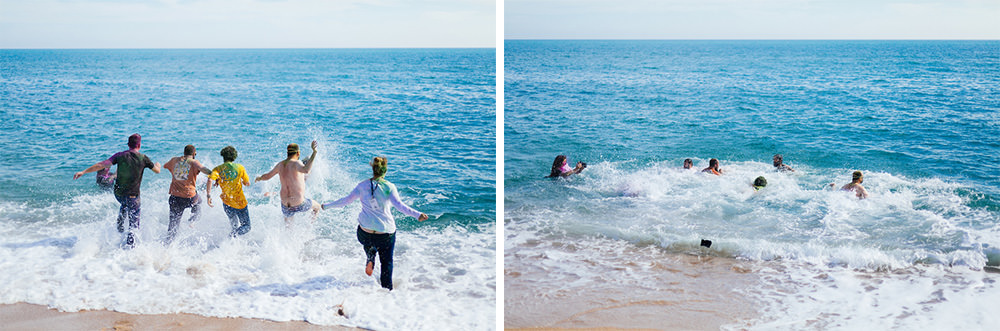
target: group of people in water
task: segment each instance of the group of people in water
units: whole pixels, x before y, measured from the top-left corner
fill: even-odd
[[[317,157],[318,145],[316,141],[311,142],[312,153],[306,162],[301,162],[299,146],[293,143],[287,146],[286,159],[277,163],[269,172],[255,178],[255,182],[268,180],[278,175],[281,186],[280,192],[281,208],[286,226],[290,226],[295,214],[310,211],[314,220],[321,209],[344,207],[356,200],[361,200],[362,210],[358,217],[357,238],[362,245],[366,255],[365,273],[372,276],[376,255],[381,266],[380,285],[392,291],[392,259],[395,242],[396,224],[390,208],[394,207],[406,215],[425,221],[428,216],[403,203],[395,186],[384,178],[387,172],[387,158],[375,157],[371,163],[373,176],[361,182],[345,197],[321,205],[305,197],[305,175],[310,172]],[[246,234],[251,229],[247,199],[242,187],[251,185],[244,165],[235,163],[238,153],[234,146],[226,146],[219,152],[225,162],[211,169],[195,159],[198,151],[192,144],[183,148],[183,155],[171,158],[164,166],[173,177],[169,188],[169,221],[165,241],[168,245],[175,239],[184,210],[191,209],[190,223],[198,221],[201,215],[200,198],[197,192],[196,183],[199,172],[209,176],[205,190],[208,206],[213,208],[211,190],[217,184],[221,190],[221,199],[232,228],[230,235],[234,237]],[[120,205],[116,228],[124,236],[122,248],[133,248],[137,239],[132,232],[139,228],[141,203],[140,188],[145,168],[159,174],[162,166],[140,152],[141,136],[135,133],[127,139],[129,148],[74,174],[73,179],[77,179],[87,173],[96,172],[98,185],[111,189]],[[118,165],[115,174],[108,171],[112,165]]]
[[[550,174],[547,178],[562,178],[581,173],[586,167],[586,163],[578,161],[575,168],[570,168],[568,164],[568,158],[564,155],[557,155],[552,166]],[[859,199],[864,199],[868,197],[868,193],[862,184],[863,182],[863,173],[860,171],[854,171],[852,175],[852,182],[842,186],[840,190],[854,192]],[[772,159],[775,170],[782,172],[794,172],[795,170],[789,166],[783,163],[783,157],[779,154],[775,154]],[[709,166],[701,170],[701,172],[721,176],[723,172],[719,165],[719,160],[713,158],[709,160]],[[755,178],[751,186],[757,191],[766,186],[767,182],[765,177],[761,176]],[[683,161],[683,169],[693,169],[693,161],[689,158]],[[836,183],[830,183],[829,188],[836,188]]]

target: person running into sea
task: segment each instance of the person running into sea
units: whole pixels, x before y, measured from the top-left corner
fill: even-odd
[[[101,189],[109,191],[113,190],[114,183],[117,176],[115,173],[110,172],[109,168],[104,168],[97,171],[95,178],[97,184]]]
[[[688,158],[683,161],[683,169],[692,169],[693,165],[693,161],[689,158]]]
[[[405,215],[414,217],[421,222],[427,220],[428,216],[404,204],[401,200],[396,186],[384,179],[387,171],[387,160],[383,157],[375,157],[371,163],[373,177],[361,182],[345,197],[322,205],[322,209],[343,207],[356,200],[361,200],[362,210],[358,217],[357,238],[362,245],[366,254],[366,264],[365,273],[371,277],[374,267],[374,261],[377,253],[381,266],[380,283],[383,288],[392,290],[392,283],[393,253],[395,242],[396,224],[389,207],[394,207]]]
[[[777,171],[786,172],[793,172],[796,171],[789,166],[783,163],[783,157],[779,154],[775,154],[773,157],[773,165],[776,169]]]
[[[246,198],[242,187],[250,185],[249,178],[243,165],[234,162],[238,154],[236,149],[232,146],[226,146],[219,152],[225,162],[213,169],[206,187],[206,194],[209,207],[213,207],[210,193],[213,184],[218,184],[222,191],[221,198],[223,202],[223,207],[230,221],[232,228],[231,237],[247,233],[251,228]]]
[[[201,198],[197,195],[196,182],[199,173],[211,174],[211,170],[195,160],[196,150],[193,145],[186,145],[183,150],[183,156],[171,158],[163,167],[169,171],[172,177],[169,189],[169,220],[166,241],[167,245],[173,241],[177,233],[177,227],[185,209],[191,208],[190,224],[200,219],[201,212],[200,208]]]
[[[855,171],[852,175],[852,182],[845,185],[840,189],[843,191],[848,191],[855,192],[857,197],[860,199],[864,199],[868,197],[868,193],[862,184],[863,182],[863,173],[860,171]]]
[[[299,145],[293,143],[286,146],[287,158],[275,165],[271,171],[256,178],[255,182],[268,180],[278,174],[281,186],[280,192],[282,212],[287,226],[290,226],[294,214],[307,211],[312,211],[314,221],[320,209],[319,204],[315,203],[310,199],[305,198],[305,175],[310,172],[317,155],[318,144],[315,140],[311,142],[312,154],[305,163],[299,161],[300,155]]]
[[[722,172],[723,172],[719,167],[719,162],[717,159],[713,158],[709,160],[709,166],[706,168],[702,170],[702,172],[709,173],[716,175],[721,176]]]
[[[565,155],[558,155],[555,159],[552,166],[550,174],[547,178],[569,177],[569,176],[580,173],[587,165],[583,162],[578,162],[574,168],[569,168],[567,158]]]
[[[161,167],[159,163],[155,163],[147,156],[139,152],[141,145],[141,136],[137,133],[128,137],[128,150],[117,153],[106,160],[97,163],[80,172],[75,173],[73,179],[77,179],[84,174],[108,168],[112,165],[117,165],[116,177],[114,187],[114,194],[116,199],[120,204],[120,211],[117,221],[117,231],[124,234],[122,247],[127,249],[135,247],[135,235],[132,233],[140,227],[140,209],[141,205],[140,194],[140,188],[145,168],[149,168],[155,173],[160,173]],[[127,219],[128,227],[126,232],[125,223]]]

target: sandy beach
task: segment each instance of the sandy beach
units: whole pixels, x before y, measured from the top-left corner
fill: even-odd
[[[236,318],[220,318],[181,313],[173,314],[136,315],[104,310],[95,311],[63,312],[40,305],[19,303],[0,305],[0,329],[13,330],[180,330],[344,330],[362,330],[355,328],[336,326],[320,326],[301,321],[278,322],[258,319]]]
[[[753,302],[743,297],[740,291],[759,281],[752,271],[752,263],[729,258],[669,253],[658,247],[626,248],[622,251],[582,251],[572,245],[553,245],[558,250],[535,255],[532,250],[509,249],[505,254],[505,305],[504,328],[511,329],[548,330],[569,328],[576,329],[692,329],[707,330],[757,317]],[[600,274],[599,281],[550,273],[543,267],[550,256],[571,256],[582,260],[574,274]],[[623,253],[631,256],[628,261],[618,265],[608,264]]]

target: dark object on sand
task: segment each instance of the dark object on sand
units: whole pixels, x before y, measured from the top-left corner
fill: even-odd
[[[710,248],[712,244],[712,241],[708,240],[702,239],[700,245],[700,246],[708,248]]]

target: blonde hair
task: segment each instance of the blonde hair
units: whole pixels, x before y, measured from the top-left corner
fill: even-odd
[[[379,156],[374,158],[371,163],[373,174],[373,178],[378,178],[382,177],[386,174],[387,170],[387,158]]]

